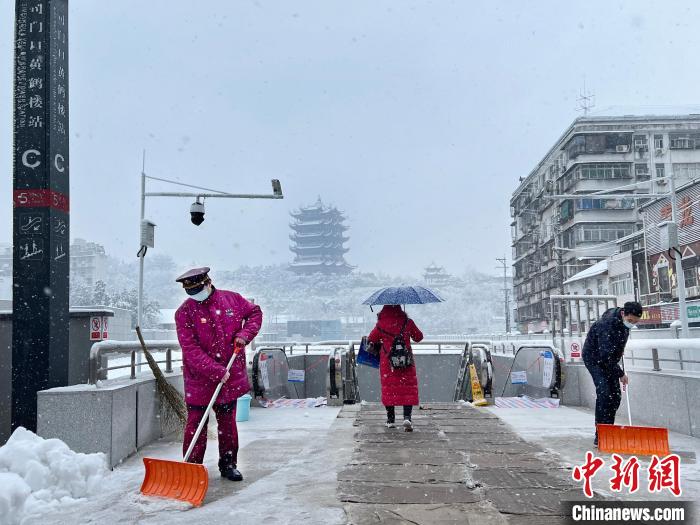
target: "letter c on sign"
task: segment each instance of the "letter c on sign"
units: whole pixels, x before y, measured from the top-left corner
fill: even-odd
[[[65,158],[60,153],[55,155],[54,162],[55,167],[57,171],[61,173],[65,171],[64,162],[65,162]]]
[[[41,154],[38,150],[30,149],[25,151],[22,155],[22,164],[27,167],[33,169],[40,165],[40,161],[36,159],[31,163],[29,157],[31,155],[37,157]]]
[[[580,521],[582,518],[581,505],[574,505],[572,508],[572,519],[575,521]]]

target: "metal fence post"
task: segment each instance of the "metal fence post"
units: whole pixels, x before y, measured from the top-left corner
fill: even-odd
[[[659,363],[658,349],[656,348],[652,348],[652,356],[653,370],[656,371],[661,371],[661,369]]]
[[[678,358],[680,369],[680,370],[684,370],[684,363],[683,358],[682,349],[678,349]]]
[[[136,378],[136,351],[132,349],[131,354],[131,360],[130,375],[130,379],[133,379],[132,380]]]
[[[172,351],[169,347],[167,350],[166,348],[166,367],[165,372],[168,373],[172,373]]]

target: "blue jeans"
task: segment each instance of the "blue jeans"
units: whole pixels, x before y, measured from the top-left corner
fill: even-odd
[[[619,379],[616,375],[612,375],[597,364],[591,363],[585,363],[586,367],[591,375],[596,389],[596,395],[595,422],[605,424],[614,424],[615,420],[615,416],[621,402],[621,391]]]

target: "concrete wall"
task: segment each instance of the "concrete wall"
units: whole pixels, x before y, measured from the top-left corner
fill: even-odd
[[[117,381],[99,388],[92,385],[80,385],[56,388],[38,392],[38,421],[37,434],[45,438],[57,438],[63,440],[73,451],[86,453],[101,452],[106,453],[109,466],[113,467],[138,449],[163,436],[169,430],[163,427],[165,422],[161,415],[161,403],[156,388],[155,381],[152,377],[125,381]],[[182,392],[182,375],[173,373],[167,379]]]
[[[700,437],[700,377],[671,372],[658,372],[628,369],[628,375],[630,379],[629,395],[633,424],[665,427],[671,430],[696,437]],[[586,368],[580,364],[570,364],[565,367],[566,373],[566,384],[564,388],[563,399],[564,405],[583,406],[594,409],[596,397],[594,384]],[[616,423],[627,424],[628,419],[625,395],[623,394],[622,403],[616,417]]]
[[[12,330],[11,315],[0,313],[0,445],[4,444],[11,434],[11,417],[12,395]]]
[[[654,371],[628,367],[630,382],[629,396],[632,413],[632,423],[649,426],[658,426],[700,438],[700,375],[670,370]],[[570,406],[583,406],[594,410],[596,397],[594,384],[583,363],[562,363],[563,385],[561,394],[562,404]],[[493,354],[492,358],[494,365],[494,396],[517,396],[525,394],[533,396],[547,396],[548,392],[525,385],[511,385],[507,377],[513,361],[513,355]],[[628,420],[625,395],[617,415],[617,423],[626,424]],[[513,370],[521,368],[521,363],[515,363]]]
[[[89,370],[88,366],[90,349],[94,342],[90,341],[89,322],[92,315],[106,316],[113,320],[114,314],[112,309],[81,309],[70,309],[68,368],[69,385],[87,383]],[[0,315],[0,444],[4,443],[10,436],[11,430],[12,382],[12,313],[4,310]]]

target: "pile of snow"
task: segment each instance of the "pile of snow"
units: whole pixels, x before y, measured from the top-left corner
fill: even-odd
[[[0,514],[3,524],[19,524],[25,516],[44,512],[48,510],[71,504],[96,492],[107,471],[105,454],[85,454],[73,452],[63,441],[56,439],[44,439],[19,426],[4,446],[0,447]]]

